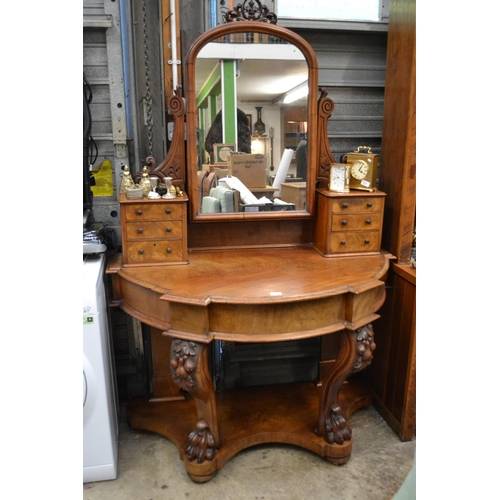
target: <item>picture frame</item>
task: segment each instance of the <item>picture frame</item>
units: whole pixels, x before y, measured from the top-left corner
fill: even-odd
[[[218,164],[223,163],[227,163],[228,158],[230,154],[237,151],[237,147],[235,143],[214,143],[214,163]]]

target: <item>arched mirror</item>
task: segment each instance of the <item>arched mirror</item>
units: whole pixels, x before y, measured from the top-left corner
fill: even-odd
[[[191,204],[191,221],[235,220],[261,218],[285,218],[310,217],[313,212],[318,149],[317,142],[317,61],[313,50],[308,43],[292,31],[275,25],[263,15],[262,20],[231,20],[204,33],[193,43],[186,57],[186,68],[187,133],[189,138],[187,146],[188,188]]]

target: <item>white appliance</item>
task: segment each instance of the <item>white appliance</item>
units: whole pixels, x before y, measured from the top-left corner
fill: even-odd
[[[112,340],[108,326],[104,281],[105,253],[83,255],[83,482],[90,482],[115,479],[117,475],[118,425],[118,404]]]

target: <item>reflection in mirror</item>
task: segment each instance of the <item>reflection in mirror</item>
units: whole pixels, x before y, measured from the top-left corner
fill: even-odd
[[[307,105],[309,68],[304,55],[298,47],[284,39],[270,34],[251,32],[241,32],[226,35],[204,45],[196,56],[195,69],[195,85],[198,143],[198,172],[202,195],[199,213],[205,214],[272,211],[301,211],[306,209],[307,175]]]

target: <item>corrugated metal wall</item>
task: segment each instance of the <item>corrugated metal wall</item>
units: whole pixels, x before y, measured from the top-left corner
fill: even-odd
[[[381,144],[384,98],[387,32],[359,32],[308,30],[295,30],[311,44],[317,55],[319,67],[319,86],[324,87],[335,104],[335,108],[328,122],[328,135],[330,148],[338,162],[344,153],[352,152],[359,146],[369,146],[375,154],[380,154]],[[383,162],[379,157],[379,164]]]

